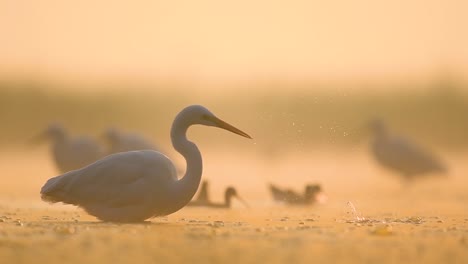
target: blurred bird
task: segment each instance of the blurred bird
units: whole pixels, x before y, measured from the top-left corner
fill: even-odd
[[[390,135],[383,121],[379,120],[373,120],[370,125],[374,138],[371,147],[372,153],[379,164],[386,168],[396,171],[406,180],[412,180],[423,175],[433,173],[444,173],[448,170],[443,163],[435,157],[428,151],[423,149],[419,146],[404,137]]]
[[[103,156],[103,150],[97,142],[91,138],[82,136],[71,138],[61,124],[50,124],[47,129],[36,137],[33,141],[41,141],[49,138],[52,142],[51,152],[56,166],[61,173],[81,168],[94,162]]]
[[[54,203],[59,202],[80,206],[90,214],[103,221],[124,222],[132,222],[143,221],[149,218],[174,213],[188,204],[198,189],[202,174],[202,156],[196,145],[187,139],[186,134],[189,127],[196,124],[216,127],[224,129],[247,138],[251,138],[248,134],[221,120],[203,106],[193,105],[185,108],[176,116],[171,129],[171,138],[174,148],[185,158],[187,165],[184,177],[178,179],[175,167],[169,158],[159,152],[151,150],[145,150],[122,152],[110,155],[86,167],[49,179],[41,190],[41,198],[45,201]]]
[[[300,194],[290,189],[282,189],[270,183],[269,188],[274,200],[276,201],[283,202],[289,204],[304,205],[308,204],[312,204],[316,202],[324,202],[326,198],[322,193],[321,185],[317,184],[310,184],[305,186],[304,194]]]
[[[201,186],[199,190],[199,193],[195,201],[200,202],[208,202],[210,201],[208,191],[208,185],[209,185],[208,181],[203,181]]]
[[[130,151],[135,150],[158,150],[158,148],[152,143],[149,140],[138,134],[132,133],[125,133],[115,128],[110,128],[105,131],[104,136],[109,145],[109,148],[107,154],[114,154],[114,153]]]
[[[209,200],[207,196],[201,196],[203,197],[198,196],[196,200],[190,202],[187,206],[207,207],[216,208],[230,208],[231,206],[231,201],[233,197],[235,197],[247,207],[249,207],[247,203],[239,196],[235,188],[231,187],[228,187],[225,191],[224,203],[214,203]],[[205,192],[208,193],[207,189],[207,182],[204,182],[205,189],[200,189],[202,195],[204,191]]]

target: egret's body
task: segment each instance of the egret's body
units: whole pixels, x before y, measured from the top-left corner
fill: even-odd
[[[202,106],[189,106],[180,112],[174,121],[171,131],[171,137],[174,148],[183,155],[187,163],[186,172],[184,178],[178,179],[174,165],[166,156],[156,151],[148,150],[122,152],[110,155],[84,168],[66,173],[48,180],[41,190],[42,199],[51,202],[61,202],[80,206],[90,214],[104,221],[125,222],[141,221],[153,217],[171,214],[182,208],[191,200],[199,185],[202,173],[202,158],[197,146],[186,138],[186,132],[189,126],[197,124],[220,127],[242,136],[250,138],[247,134],[219,119]]]
[[[112,154],[122,152],[137,150],[159,150],[152,142],[141,135],[133,133],[125,133],[114,128],[109,128],[105,133],[105,137],[108,143],[109,143],[109,147],[108,154]]]
[[[71,138],[62,126],[55,124],[50,126],[41,136],[50,138],[52,141],[51,151],[55,163],[60,172],[65,172],[81,168],[94,162],[103,156],[103,151],[98,142],[88,137],[82,136]]]
[[[276,186],[270,183],[269,188],[275,201],[283,202],[287,204],[311,204],[319,200],[318,194],[321,193],[321,189],[320,185],[316,184],[307,185],[304,190],[304,194],[298,193],[290,189],[283,189]]]
[[[247,205],[243,199],[238,195],[236,189],[232,187],[228,187],[225,192],[224,198],[224,202],[222,203],[217,203],[213,202],[208,199],[197,199],[193,201],[190,202],[187,206],[205,207],[216,208],[230,208],[232,203],[231,199],[235,197],[238,199],[247,206]]]
[[[375,121],[372,123],[372,127],[374,134],[374,139],[371,146],[372,152],[377,162],[384,167],[395,171],[401,174],[405,179],[410,180],[427,174],[441,172],[445,172],[446,169],[442,162],[435,157],[429,152],[418,146],[414,143],[405,138],[396,136],[390,135],[384,125],[381,121]]]

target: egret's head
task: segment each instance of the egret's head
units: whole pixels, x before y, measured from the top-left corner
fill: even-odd
[[[233,197],[237,196],[237,192],[235,188],[231,187],[228,187],[225,192],[225,196],[228,197]]]
[[[200,105],[193,105],[187,107],[178,115],[177,119],[183,119],[187,123],[194,124],[198,124],[207,126],[211,126],[221,128],[242,136],[248,138],[252,138],[248,134],[238,129],[222,120],[217,117],[207,109]]]
[[[44,135],[54,140],[60,140],[65,138],[66,134],[64,127],[59,123],[51,123],[45,131]]]
[[[381,119],[376,118],[372,120],[371,120],[369,124],[369,127],[373,134],[376,135],[376,136],[385,134],[387,130],[383,120]]]
[[[66,137],[66,133],[64,128],[61,124],[57,123],[51,123],[43,132],[39,134],[32,138],[31,142],[34,143],[39,143],[47,139],[51,139],[55,141],[59,141],[65,139]]]

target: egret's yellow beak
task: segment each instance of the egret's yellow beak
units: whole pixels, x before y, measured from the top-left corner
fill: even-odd
[[[218,118],[213,116],[209,116],[208,118],[213,122],[215,123],[217,127],[224,129],[239,135],[247,138],[252,139],[252,137],[248,135],[248,134],[233,126]]]

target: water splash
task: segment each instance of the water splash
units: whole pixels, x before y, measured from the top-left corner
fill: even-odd
[[[362,216],[362,214],[356,210],[356,208],[352,202],[350,201],[348,201],[347,204],[349,208],[350,208],[353,215],[356,220],[357,221],[359,222],[366,221],[366,218]]]

